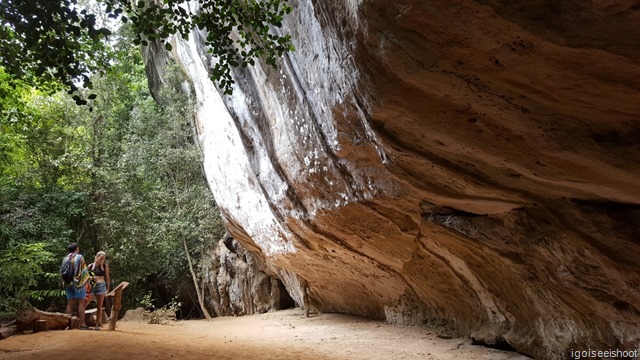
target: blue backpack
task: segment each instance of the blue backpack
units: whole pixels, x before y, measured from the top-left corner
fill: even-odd
[[[68,256],[70,257],[64,259],[60,270],[61,276],[65,285],[68,285],[72,283],[75,275],[75,269],[74,265],[75,261],[75,255],[77,254],[75,254]]]

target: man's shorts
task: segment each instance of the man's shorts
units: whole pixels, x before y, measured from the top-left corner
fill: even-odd
[[[84,300],[86,297],[86,290],[85,286],[80,287],[82,288],[78,288],[73,284],[66,287],[66,294],[67,300],[76,299],[80,299]]]

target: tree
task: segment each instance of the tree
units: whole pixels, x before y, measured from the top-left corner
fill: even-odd
[[[87,87],[91,87],[90,74],[107,66],[106,49],[104,42],[110,31],[96,24],[96,15],[79,9],[75,0],[48,0],[42,1],[12,0],[0,2],[0,64],[14,81],[21,80],[33,85],[41,86],[53,80],[58,80],[73,92],[78,89],[76,82],[82,83]],[[76,95],[76,102],[81,103],[87,102]]]
[[[192,7],[181,0],[140,0],[136,1],[120,0],[103,0],[101,4],[108,17],[131,23],[136,36],[133,42],[144,45],[154,41],[161,41],[169,52],[172,46],[166,40],[172,35],[180,35],[186,39],[194,28],[206,32],[205,44],[210,53],[219,58],[212,70],[212,80],[217,82],[226,94],[230,94],[233,81],[230,71],[231,67],[253,65],[256,59],[263,58],[267,64],[275,66],[276,60],[286,52],[293,50],[289,35],[281,35],[270,32],[270,26],[280,27],[284,16],[292,10],[283,0],[197,0],[197,5]],[[77,91],[80,84],[85,88],[92,88],[91,74],[103,71],[109,64],[107,41],[111,31],[98,21],[100,15],[74,0],[11,0],[0,2],[0,65],[13,81],[26,81],[31,84],[41,85],[56,78],[69,88],[69,94]],[[77,104],[86,104],[87,100],[77,93],[74,97]],[[87,98],[94,99],[96,94],[92,94]]]
[[[29,296],[28,288],[37,285],[38,275],[43,273],[43,265],[50,261],[53,254],[45,249],[45,243],[35,243],[33,244],[23,244],[0,251],[0,293],[14,296],[3,296],[0,300],[0,312],[22,306]]]
[[[162,96],[169,100],[166,105],[157,104],[149,93],[139,47],[132,44],[127,24],[112,36],[110,68],[103,76],[94,75],[95,111],[85,111],[63,93],[46,95],[23,83],[7,104],[21,104],[20,119],[9,116],[0,119],[0,288],[0,312],[10,312],[27,299],[46,308],[61,299],[58,269],[67,244],[77,241],[88,261],[98,249],[107,252],[114,280],[131,281],[129,295],[146,293],[151,289],[161,305],[178,293],[193,293],[189,257],[196,274],[208,257],[208,250],[215,245],[224,231],[221,217],[202,174],[202,155],[194,140],[192,106],[188,97],[175,91],[186,80],[175,67],[166,74],[170,88],[162,89]],[[157,288],[168,289],[167,293],[158,292]],[[149,279],[155,279],[155,285],[150,285]]]
[[[61,291],[58,271],[62,254],[70,241],[79,241],[82,237],[80,222],[86,212],[86,194],[83,190],[83,184],[86,178],[82,145],[82,135],[62,110],[60,97],[43,96],[34,89],[23,87],[19,102],[22,106],[20,121],[0,121],[0,133],[2,153],[0,160],[0,295],[0,312],[11,312],[27,300],[36,301],[59,296]],[[70,108],[77,109],[76,105],[68,104]]]
[[[163,105],[155,103],[148,90],[140,51],[129,38],[130,30],[125,25],[113,45],[114,63],[107,75],[94,78],[95,108],[93,112],[80,112],[81,121],[86,127],[88,156],[91,170],[90,183],[88,187],[90,216],[86,217],[88,233],[97,248],[108,252],[114,278],[132,282],[126,294],[146,294],[148,290],[154,290],[154,297],[162,301],[174,297],[164,295],[162,289],[168,289],[173,296],[184,290],[192,290],[196,285],[190,286],[189,254],[196,271],[207,258],[209,248],[216,244],[224,231],[221,217],[202,173],[202,154],[195,142],[192,106],[188,97],[177,91],[186,80],[175,65],[166,72],[168,87],[161,90],[161,96],[168,101]],[[186,241],[187,251],[183,250]]]

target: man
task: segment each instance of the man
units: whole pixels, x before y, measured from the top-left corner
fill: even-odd
[[[78,317],[80,321],[80,329],[88,329],[85,323],[85,304],[86,292],[85,285],[89,278],[89,276],[84,258],[79,252],[79,247],[77,243],[72,243],[67,248],[69,253],[63,260],[63,268],[66,262],[70,262],[72,268],[73,280],[69,283],[65,285],[66,295],[68,302],[66,312],[68,314],[73,315],[73,309],[76,303],[78,304]]]

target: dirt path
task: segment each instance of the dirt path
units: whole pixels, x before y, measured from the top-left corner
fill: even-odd
[[[432,329],[387,325],[381,322],[343,315],[323,314],[306,319],[299,309],[257,315],[216,318],[210,322],[200,320],[175,322],[169,325],[151,325],[137,322],[119,321],[117,331],[52,331],[34,334],[17,335],[0,341],[0,359],[44,359],[49,360],[85,358],[95,360],[180,359],[396,359],[464,359],[518,360],[529,359],[521,355],[471,345],[463,339],[440,339]]]

